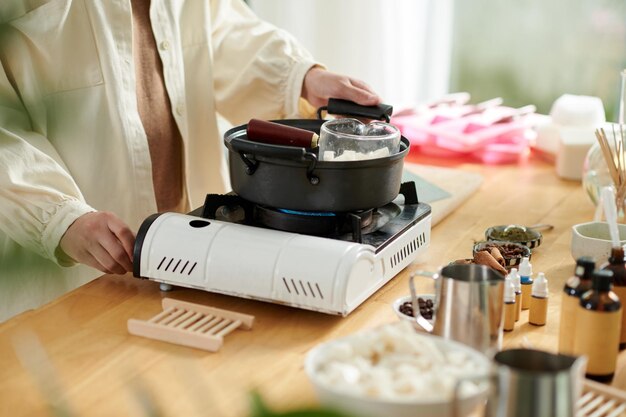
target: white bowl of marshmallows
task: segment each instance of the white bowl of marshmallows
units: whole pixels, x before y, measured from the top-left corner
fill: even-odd
[[[488,375],[490,364],[488,358],[481,353],[464,345],[435,336],[416,333],[409,322],[398,322],[319,345],[308,353],[305,362],[305,370],[316,391],[320,401],[324,405],[352,415],[364,417],[453,417],[455,397],[459,416],[468,415],[483,406],[486,399],[488,387],[487,381],[470,380],[474,376]],[[455,394],[456,383],[462,380],[457,389]]]

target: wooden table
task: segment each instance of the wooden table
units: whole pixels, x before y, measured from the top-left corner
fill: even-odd
[[[71,415],[90,416],[147,415],[144,404],[151,399],[167,416],[248,416],[250,390],[258,390],[271,407],[280,410],[315,404],[314,392],[303,371],[305,353],[318,343],[396,320],[390,306],[395,299],[408,293],[407,277],[413,269],[433,269],[454,259],[470,257],[473,242],[482,239],[485,228],[491,225],[514,223],[527,224],[548,223],[556,228],[544,234],[544,241],[532,258],[534,272],[544,271],[549,280],[551,293],[548,322],[543,328],[527,324],[527,312],[523,312],[518,330],[505,336],[506,347],[521,346],[523,336],[533,346],[554,351],[557,345],[560,296],[564,280],[573,273],[574,265],[569,249],[572,224],[592,219],[594,209],[579,183],[557,179],[552,166],[535,158],[521,165],[492,167],[449,162],[456,167],[483,174],[485,181],[479,192],[433,229],[431,245],[424,259],[408,268],[374,295],[346,319],[265,303],[185,289],[176,290],[166,296],[256,315],[257,320],[252,331],[237,331],[229,335],[219,353],[210,353],[128,335],[126,324],[129,318],[147,319],[161,310],[160,300],[163,296],[156,283],[135,279],[131,276],[104,276],[50,304],[12,319],[0,326],[0,416],[52,415],[52,405],[71,410]],[[420,290],[431,292],[430,283],[423,280]]]

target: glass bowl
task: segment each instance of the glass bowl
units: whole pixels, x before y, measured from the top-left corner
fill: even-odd
[[[319,159],[323,161],[350,161],[383,158],[398,152],[400,145],[400,130],[393,125],[382,122],[372,122],[367,124],[355,119],[345,118],[327,121],[321,127],[319,143]]]
[[[593,204],[597,206],[600,201],[600,194],[603,187],[610,186],[616,188],[613,179],[610,174],[605,157],[598,142],[592,145],[587,154],[583,163],[582,180],[583,187]],[[626,140],[626,125],[621,125],[609,123],[602,126],[607,136],[609,146],[613,154],[617,154],[615,147],[616,144],[623,147],[626,143],[619,145],[622,139]],[[626,213],[624,213],[625,202],[616,200],[616,205],[618,209],[618,222],[623,223],[626,219]]]

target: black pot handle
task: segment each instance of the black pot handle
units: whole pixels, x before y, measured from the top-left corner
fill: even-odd
[[[297,162],[301,162],[307,165],[307,177],[313,186],[319,184],[319,179],[314,172],[317,162],[317,156],[311,152],[307,152],[306,148],[265,144],[251,141],[237,137],[231,137],[228,142],[232,151],[238,153],[246,166],[246,173],[250,175],[254,174],[259,165],[258,161],[249,159],[246,155],[259,156],[292,160]]]
[[[298,161],[306,161],[305,154],[307,153],[305,148],[288,146],[274,145],[256,142],[236,137],[231,137],[229,142],[234,152],[255,155],[270,157],[274,157]]]
[[[322,113],[325,109],[328,114],[362,117],[370,119],[390,121],[390,118],[393,112],[393,108],[391,105],[383,104],[382,103],[374,106],[363,106],[348,100],[330,98],[327,106],[320,107],[317,112],[318,118],[322,120]]]

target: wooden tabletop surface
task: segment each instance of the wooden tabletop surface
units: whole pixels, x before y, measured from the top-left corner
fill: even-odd
[[[574,262],[570,254],[571,225],[592,220],[594,208],[578,182],[560,180],[552,166],[533,156],[528,162],[513,166],[483,166],[450,161],[448,165],[484,175],[482,189],[434,228],[427,254],[400,274],[346,318],[337,317],[271,304],[181,288],[166,294],[170,297],[256,315],[254,330],[230,333],[218,354],[131,336],[125,324],[129,318],[148,319],[160,311],[162,294],[155,283],[126,276],[104,276],[39,309],[25,313],[0,325],[0,416],[64,415],[71,416],[147,416],[150,404],[166,416],[246,416],[249,412],[249,394],[256,389],[272,408],[280,410],[315,404],[315,396],[302,367],[306,352],[318,343],[397,320],[390,306],[397,298],[408,294],[408,275],[415,269],[434,269],[455,259],[470,257],[474,241],[482,240],[484,231],[490,225],[515,223],[528,225],[542,223],[554,224],[554,230],[544,233],[544,242],[532,255],[533,272],[544,272],[549,280],[551,293],[547,326],[537,327],[527,324],[528,312],[523,312],[517,330],[505,336],[505,347],[521,346],[525,341],[536,347],[552,351],[557,348],[560,297],[564,280],[573,272]],[[432,292],[431,283],[424,279],[420,284],[422,292]],[[430,162],[415,157],[415,162]]]

